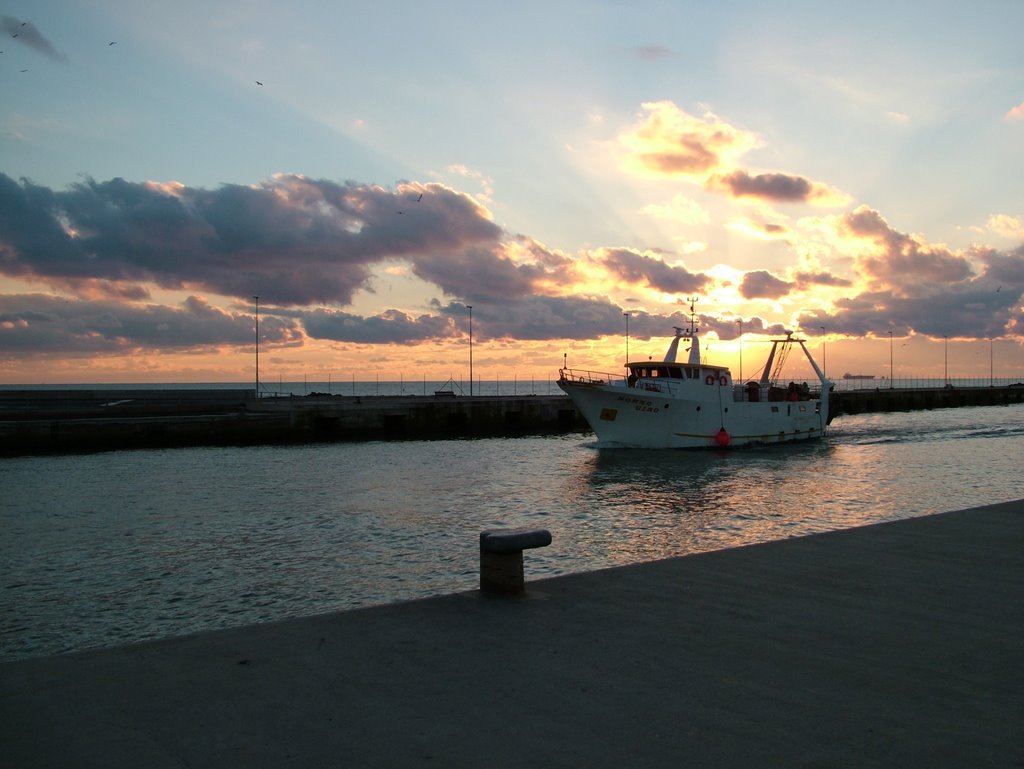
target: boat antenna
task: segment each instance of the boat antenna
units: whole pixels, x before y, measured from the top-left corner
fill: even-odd
[[[692,336],[696,334],[698,330],[696,323],[695,302],[696,304],[697,298],[695,297],[688,297],[687,301],[689,302],[690,316],[689,320],[690,326],[688,334]]]

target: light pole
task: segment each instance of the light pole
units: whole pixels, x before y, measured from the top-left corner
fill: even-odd
[[[741,383],[743,382],[742,355],[742,320],[741,318],[737,320],[739,328],[739,378]]]
[[[625,334],[626,352],[625,361],[628,366],[629,359],[629,324],[630,312],[623,312],[623,316],[625,317]]]
[[[822,374],[827,378],[825,341],[825,327],[821,326],[820,329],[822,333]]]
[[[469,313],[469,357],[470,387],[470,396],[473,396],[473,358],[472,347],[473,343],[472,326],[472,305],[467,305]]]
[[[254,295],[256,316],[255,325],[255,397],[259,399],[259,295]]]
[[[990,337],[990,387],[994,387],[994,367],[993,363],[994,359],[994,354],[993,349],[994,343],[994,339]]]
[[[893,389],[893,333],[891,330],[888,332],[890,343],[890,378],[890,389]]]
[[[948,375],[948,335],[944,335],[944,385],[949,384]]]

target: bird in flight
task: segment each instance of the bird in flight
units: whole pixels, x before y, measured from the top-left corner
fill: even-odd
[[[263,86],[263,83],[257,80],[258,81],[255,81],[257,85],[262,86]]]
[[[419,202],[422,200],[423,194],[424,193],[420,193],[417,199],[417,202]]]
[[[112,41],[108,43],[108,47],[111,46],[116,45],[117,43],[116,41]]]

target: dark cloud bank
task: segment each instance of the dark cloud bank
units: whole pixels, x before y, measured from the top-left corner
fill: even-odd
[[[394,189],[281,175],[254,186],[225,185],[213,190],[124,181],[84,181],[61,191],[0,175],[0,273],[78,298],[66,300],[49,294],[0,295],[0,355],[120,352],[140,348],[203,350],[221,345],[247,345],[252,340],[252,296],[261,296],[261,337],[270,346],[300,345],[304,335],[338,342],[411,344],[465,336],[469,304],[474,306],[474,337],[536,340],[589,339],[622,332],[623,308],[601,296],[571,296],[577,261],[498,227],[472,198],[440,185],[403,184]],[[1020,333],[1019,307],[1024,281],[1024,248],[1008,254],[980,250],[972,256],[983,272],[974,274],[967,259],[940,249],[927,249],[889,227],[877,212],[861,208],[841,220],[847,232],[877,245],[857,266],[873,283],[872,293],[846,299],[831,316],[808,312],[800,322],[811,334],[824,325],[830,334],[884,334],[889,330],[975,338]],[[713,279],[643,253],[621,248],[599,250],[587,256],[625,286],[647,286],[681,296],[709,289]],[[392,309],[370,318],[344,312],[358,290],[373,290],[373,271],[388,264],[405,265],[413,274],[437,287],[442,296],[418,316]],[[849,284],[828,273],[800,273],[789,280],[756,270],[746,275],[739,289],[749,299],[775,299],[812,286]],[[153,287],[235,297],[235,307],[219,310],[196,296],[177,308],[149,302]],[[656,315],[633,311],[629,331],[636,338],[660,337],[684,320],[683,314]],[[736,318],[704,318],[704,327],[730,339],[738,333]],[[744,333],[780,331],[752,317],[744,320]]]

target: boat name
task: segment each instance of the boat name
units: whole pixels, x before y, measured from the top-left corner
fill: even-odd
[[[653,404],[653,401],[635,397],[625,396],[618,396],[617,401],[627,404],[633,404],[636,411],[652,413],[658,413],[659,409]]]

